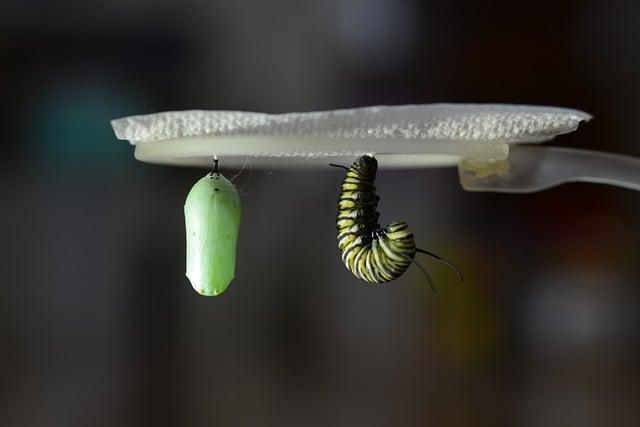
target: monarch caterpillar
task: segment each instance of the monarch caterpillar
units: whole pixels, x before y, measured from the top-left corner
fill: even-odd
[[[416,252],[426,254],[452,267],[458,274],[461,280],[464,280],[461,272],[450,262],[430,252],[416,247],[412,231],[405,221],[395,221],[384,227],[378,223],[379,214],[376,209],[379,199],[374,185],[378,164],[376,158],[366,155],[359,158],[349,167],[334,164],[330,166],[344,168],[347,172],[342,184],[338,204],[337,225],[337,239],[343,262],[348,270],[361,280],[371,283],[387,283],[399,278],[413,262],[420,268],[427,278],[432,290],[435,290],[432,280],[424,268],[414,260]]]
[[[219,172],[217,157],[211,172],[197,182],[188,193],[184,207],[187,245],[186,252],[186,275],[195,291],[202,295],[209,296],[215,296],[224,292],[235,276],[236,251],[241,215],[241,205],[238,193],[234,185]]]

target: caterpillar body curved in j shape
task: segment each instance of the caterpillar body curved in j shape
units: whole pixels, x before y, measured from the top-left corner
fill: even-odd
[[[237,190],[233,184],[219,172],[217,159],[214,159],[214,169],[194,185],[187,196],[184,208],[186,231],[186,255],[187,261],[186,275],[195,291],[204,296],[216,296],[225,291],[235,276],[236,252],[241,216],[241,201]]]
[[[427,254],[447,264],[455,270],[463,281],[463,275],[453,264],[430,252],[416,247],[412,231],[405,221],[395,221],[383,227],[378,223],[379,215],[377,208],[379,199],[374,184],[378,165],[376,158],[366,155],[359,158],[349,167],[334,164],[330,165],[348,170],[342,184],[338,204],[337,225],[337,239],[343,262],[347,269],[360,279],[370,283],[387,283],[399,278],[413,262],[422,270],[433,290],[433,283],[428,273],[414,259],[416,252]]]

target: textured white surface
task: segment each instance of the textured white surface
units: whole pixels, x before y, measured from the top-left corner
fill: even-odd
[[[250,158],[253,165],[273,167],[278,157],[278,164],[302,166],[326,165],[326,157],[350,163],[353,157],[365,154],[373,154],[384,157],[380,167],[413,167],[455,165],[461,158],[488,159],[503,159],[507,157],[509,143],[546,141],[557,135],[575,130],[581,121],[589,120],[591,116],[581,111],[563,108],[489,104],[431,104],[427,105],[382,106],[320,112],[275,114],[229,111],[211,111],[193,110],[133,116],[111,121],[117,137],[129,141],[136,146],[135,155],[138,160],[153,163],[190,166],[208,166],[214,154],[222,158],[225,165],[241,163]]]
[[[427,104],[429,105],[380,106],[319,112],[275,114],[229,111],[214,111],[192,110],[133,116],[113,120],[112,125],[117,137],[134,143],[202,136],[320,137],[331,139],[410,139],[476,141],[528,142],[545,140],[559,134],[570,132],[576,129],[580,121],[589,120],[591,116],[581,111],[561,108],[491,104]]]

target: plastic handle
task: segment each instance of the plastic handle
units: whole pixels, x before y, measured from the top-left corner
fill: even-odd
[[[485,192],[526,193],[539,191],[570,182],[585,182],[611,185],[640,191],[640,159],[628,156],[593,151],[568,148],[512,145],[508,160],[493,162],[466,160],[459,164],[459,172],[461,185],[466,191]]]

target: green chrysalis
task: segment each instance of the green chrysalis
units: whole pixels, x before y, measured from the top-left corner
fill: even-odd
[[[217,158],[213,171],[198,181],[192,188],[187,196],[184,208],[186,228],[187,254],[187,268],[186,275],[195,291],[202,295],[209,296],[216,296],[224,292],[235,276],[236,251],[241,215],[241,202],[237,191],[234,185],[218,171]]]

